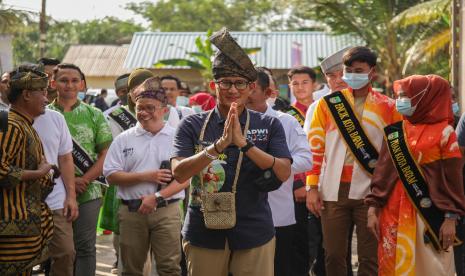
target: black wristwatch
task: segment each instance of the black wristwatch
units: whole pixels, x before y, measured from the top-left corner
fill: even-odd
[[[159,193],[161,192],[156,192],[155,194],[157,205],[158,206],[164,202],[165,202],[165,200],[161,194]]]
[[[251,148],[255,146],[253,142],[248,139],[245,141],[247,141],[246,145],[239,149],[243,152],[244,153],[245,153]]]

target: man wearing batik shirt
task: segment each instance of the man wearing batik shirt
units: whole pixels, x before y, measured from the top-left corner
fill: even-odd
[[[55,67],[51,86],[57,89],[58,95],[57,99],[49,105],[49,108],[58,111],[63,114],[73,139],[73,154],[76,171],[75,183],[79,208],[79,217],[73,224],[74,239],[76,252],[75,275],[80,276],[95,275],[96,263],[96,228],[101,202],[102,193],[101,184],[95,179],[101,179],[104,158],[112,139],[111,131],[101,111],[82,102],[78,98],[78,92],[83,90],[84,86],[81,70],[77,66],[70,64],[60,64]],[[82,162],[83,156],[87,156],[88,162]]]
[[[53,224],[51,211],[45,203],[45,199],[52,189],[53,185],[49,172],[53,167],[44,160],[44,151],[39,137],[32,126],[34,119],[45,112],[48,79],[46,74],[31,68],[22,67],[12,72],[10,84],[11,89],[8,97],[12,107],[8,113],[0,112],[0,195],[1,199],[0,210],[0,275],[30,275],[33,265],[46,255],[48,244],[53,234]]]
[[[377,57],[371,50],[365,47],[353,47],[343,55],[344,71],[343,79],[350,88],[338,92],[334,92],[324,97],[318,103],[311,122],[311,127],[308,137],[313,157],[313,168],[307,175],[306,185],[307,191],[307,206],[313,214],[321,219],[325,252],[326,272],[328,276],[346,275],[347,271],[347,265],[346,261],[349,232],[352,224],[356,224],[359,262],[358,275],[377,275],[377,241],[367,228],[367,213],[368,207],[364,205],[363,199],[368,194],[370,183],[384,136],[384,127],[401,119],[400,115],[396,112],[394,100],[372,90],[370,82],[374,77]]]

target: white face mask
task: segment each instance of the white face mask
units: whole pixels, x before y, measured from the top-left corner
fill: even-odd
[[[372,69],[367,73],[352,73],[344,72],[342,78],[343,81],[347,83],[347,85],[353,89],[359,89],[364,87],[370,82],[369,73],[370,75]]]
[[[269,106],[272,107],[274,106],[276,100],[276,96],[275,98],[269,97],[266,101]]]

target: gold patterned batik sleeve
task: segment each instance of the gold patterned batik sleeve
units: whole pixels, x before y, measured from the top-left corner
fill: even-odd
[[[22,158],[24,158],[20,152],[21,147],[23,147],[25,142],[24,135],[21,130],[17,125],[10,124],[5,132],[0,132],[0,188],[12,188],[21,182],[21,178],[23,170],[18,165]]]

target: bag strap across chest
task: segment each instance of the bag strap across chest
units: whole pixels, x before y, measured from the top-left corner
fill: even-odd
[[[240,151],[236,167],[234,181],[232,187],[232,193],[235,193],[236,191],[237,184],[243,158],[243,153],[244,152]],[[206,129],[212,115],[215,109],[214,109],[209,112],[200,132],[199,141],[202,142],[204,138]],[[247,109],[245,109],[244,112],[247,112],[247,117],[246,122],[243,133],[244,137],[247,137],[247,132],[249,128],[250,122],[250,115]],[[202,170],[199,175],[201,185],[202,189],[202,192],[207,193],[206,188],[203,181]],[[200,150],[204,150],[201,142],[200,145]]]

